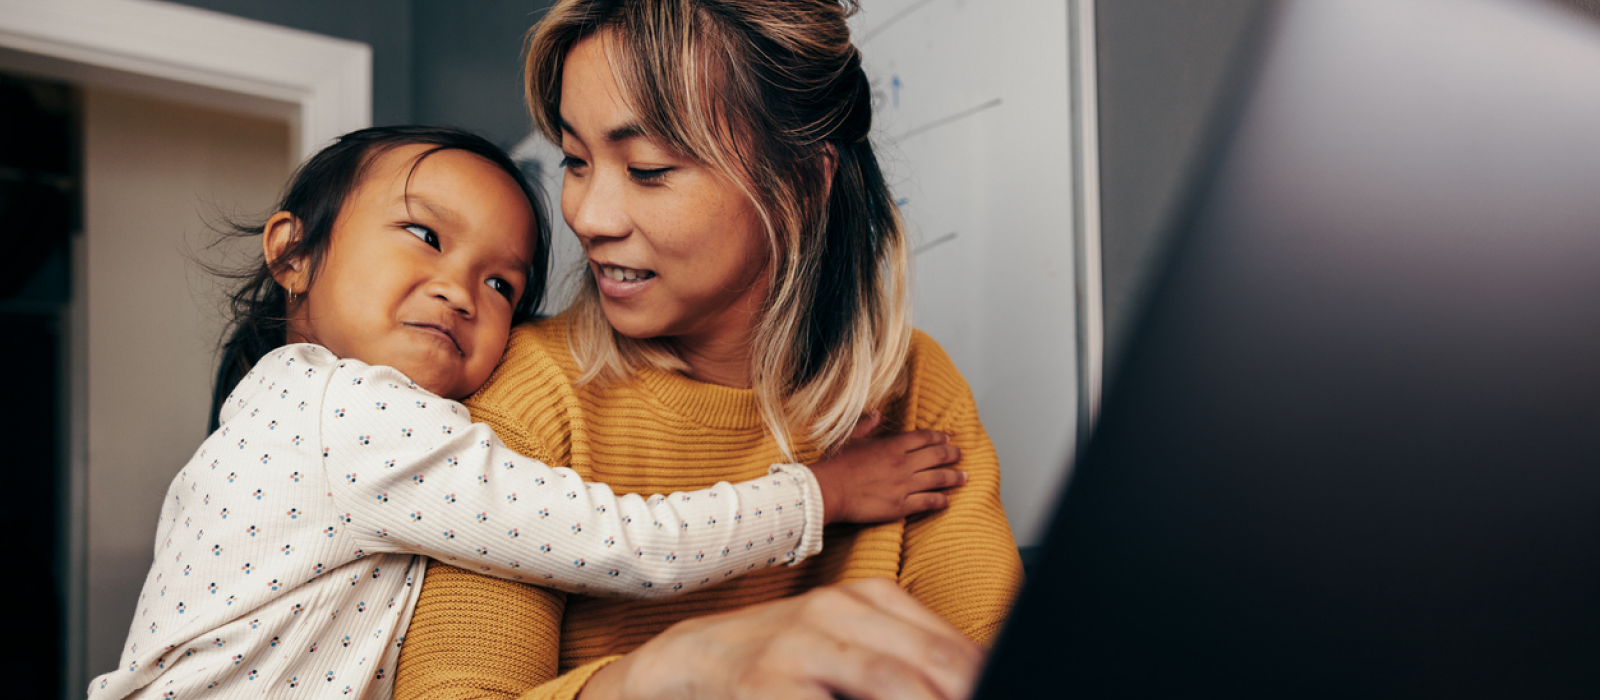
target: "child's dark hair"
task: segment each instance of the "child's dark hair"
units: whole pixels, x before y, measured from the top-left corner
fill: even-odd
[[[267,353],[287,343],[287,294],[274,278],[296,260],[306,260],[313,280],[331,241],[333,229],[346,200],[361,184],[366,168],[381,154],[398,147],[418,144],[432,146],[413,161],[413,170],[425,158],[440,151],[459,150],[478,155],[503,170],[522,190],[534,212],[534,250],[524,290],[513,311],[513,325],[533,316],[545,300],[550,242],[549,220],[541,191],[528,181],[514,161],[502,149],[481,137],[452,127],[390,126],[364,129],[346,134],[301,165],[291,179],[275,211],[287,211],[299,220],[299,235],[277,259],[234,272],[219,271],[240,281],[239,287],[230,295],[228,307],[231,316],[213,392],[210,430],[217,430],[222,403],[246,373]],[[229,223],[225,235],[261,236],[264,225]]]

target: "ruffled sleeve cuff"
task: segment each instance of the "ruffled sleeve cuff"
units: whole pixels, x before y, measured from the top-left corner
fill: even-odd
[[[823,544],[824,514],[824,505],[820,487],[812,471],[804,465],[791,463],[785,464],[771,464],[768,475],[782,473],[790,478],[801,492],[802,506],[805,520],[799,544],[787,564],[792,566],[821,551]]]

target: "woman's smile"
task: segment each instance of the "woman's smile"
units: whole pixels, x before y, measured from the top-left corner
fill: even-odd
[[[634,297],[644,292],[657,277],[653,271],[592,262],[592,266],[599,289],[605,297],[620,300]]]
[[[598,268],[601,275],[616,281],[627,281],[646,280],[656,277],[655,273],[651,271],[597,263]]]

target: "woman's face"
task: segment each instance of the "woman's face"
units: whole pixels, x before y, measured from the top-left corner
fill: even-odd
[[[711,169],[670,150],[644,136],[634,112],[625,105],[602,46],[603,34],[587,38],[573,47],[565,63],[560,100],[565,173],[561,200],[562,216],[579,237],[598,286],[604,311],[612,327],[631,338],[673,338],[686,346],[710,344],[744,348],[767,292],[767,245],[756,209],[731,181]]]

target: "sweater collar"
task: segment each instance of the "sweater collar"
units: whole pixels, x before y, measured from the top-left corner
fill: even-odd
[[[699,381],[675,372],[670,372],[651,367],[642,367],[637,373],[639,379],[659,401],[686,417],[711,427],[730,429],[744,429],[759,428],[762,424],[754,390],[734,388]]]

